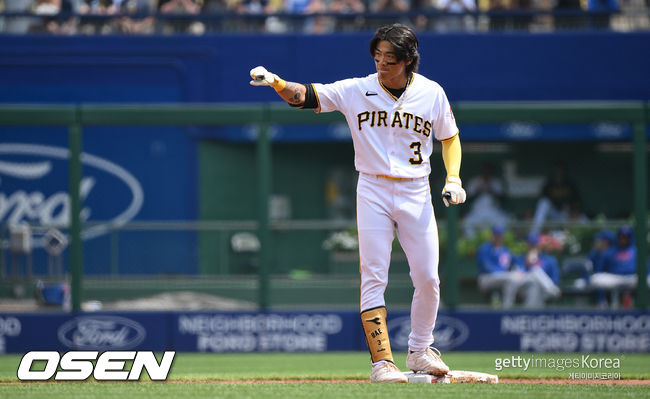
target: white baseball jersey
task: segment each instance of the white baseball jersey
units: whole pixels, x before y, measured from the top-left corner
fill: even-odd
[[[319,104],[315,112],[329,112],[337,110],[344,114],[352,134],[355,152],[355,167],[360,172],[375,175],[385,175],[394,177],[413,178],[428,176],[431,171],[429,159],[433,148],[432,136],[441,141],[453,137],[458,131],[449,102],[442,88],[439,84],[416,73],[398,100],[379,81],[377,72],[364,78],[351,78],[328,84],[313,84]]]

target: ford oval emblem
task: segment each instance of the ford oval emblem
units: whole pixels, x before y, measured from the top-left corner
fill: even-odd
[[[450,350],[460,346],[466,341],[470,334],[470,330],[466,323],[459,319],[453,317],[442,315],[438,315],[435,328],[433,332],[435,339],[434,346],[441,350]],[[408,337],[411,331],[409,315],[398,318],[389,320],[388,325],[389,334],[391,341],[391,346],[393,350],[408,350]]]
[[[130,349],[135,347],[145,339],[146,335],[146,331],[142,325],[137,322],[127,318],[116,316],[81,316],[73,319],[63,324],[58,331],[58,338],[61,343],[73,349],[82,350]]]
[[[450,350],[458,347],[466,341],[470,334],[470,330],[465,322],[457,318],[443,315],[439,315],[436,321],[436,325],[434,331],[434,335],[435,339],[434,346],[441,350]]]
[[[0,214],[9,224],[18,224],[24,222],[44,225],[68,223],[69,218],[69,201],[67,190],[51,193],[38,189],[31,192],[20,189],[13,192],[0,193]],[[55,164],[67,161],[70,153],[67,148],[44,145],[23,143],[1,143],[0,148],[0,176],[32,182],[55,174]],[[81,161],[84,167],[98,172],[100,176],[107,176],[120,182],[130,195],[130,199],[122,207],[112,210],[112,214],[107,218],[108,222],[84,227],[82,238],[89,239],[108,233],[109,225],[120,226],[135,218],[143,205],[144,195],[140,182],[126,169],[106,159],[84,152],[81,155]],[[83,176],[80,186],[80,194],[83,202],[97,184],[96,177]],[[87,207],[82,209],[81,216],[83,221],[87,220],[93,210]],[[19,156],[19,160],[13,161],[9,156]],[[42,246],[43,242],[35,242],[35,246]]]

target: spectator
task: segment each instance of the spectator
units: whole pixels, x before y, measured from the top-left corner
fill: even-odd
[[[23,34],[28,32],[32,23],[32,19],[27,17],[15,17],[11,18],[6,18],[4,32],[14,34]],[[32,4],[32,0],[5,0],[3,11],[10,13],[12,12],[21,13],[28,12]]]
[[[300,14],[305,14],[312,0],[285,0],[285,11],[289,13]]]
[[[471,204],[470,210],[464,219],[465,235],[472,238],[476,233],[476,229],[483,225],[505,225],[508,220],[507,214],[501,209],[500,205],[505,194],[505,187],[502,181],[494,176],[493,171],[493,165],[487,162],[482,165],[480,174],[470,179],[467,184],[467,203]]]
[[[606,255],[610,249],[614,244],[615,240],[615,236],[613,232],[609,230],[603,230],[594,236],[594,241],[592,249],[587,256],[592,263],[593,267],[593,273],[599,273],[603,271],[604,265],[604,260]]]
[[[250,16],[245,19],[245,23],[241,25],[242,30],[254,32],[263,32],[266,22],[266,14],[271,13],[271,6],[268,0],[241,0],[236,6],[236,11],[238,14]]]
[[[201,13],[202,1],[200,0],[160,0],[158,7],[160,12],[163,14],[186,15],[195,15]],[[200,22],[194,22],[186,18],[181,18],[177,19],[168,19],[162,24],[162,32],[168,34],[186,32],[201,34],[205,29],[204,25]]]
[[[519,288],[524,282],[524,274],[520,272],[512,270],[512,255],[509,249],[504,243],[505,226],[497,225],[492,228],[492,237],[491,241],[483,243],[479,248],[477,252],[478,274],[478,286],[481,291],[491,293],[493,306],[498,302],[498,294],[497,289],[501,291],[503,308],[511,308],[514,304],[516,294]]]
[[[111,33],[136,34],[153,34],[155,22],[154,17],[150,16],[146,16],[142,18],[133,18],[126,16],[113,19],[107,23],[104,32],[109,29]],[[112,8],[108,13],[115,14],[151,14],[155,12],[156,7],[155,0],[113,0]]]
[[[267,13],[267,8],[269,4],[268,0],[242,0],[238,5],[238,9],[239,13],[243,14],[247,14],[258,15]]]
[[[554,10],[560,14],[554,16],[554,25],[556,30],[579,29],[584,27],[584,17],[579,15],[573,15],[573,13],[582,13],[581,0],[557,0]],[[561,13],[567,13],[565,15]]]
[[[265,28],[266,32],[273,33],[283,33],[287,32],[288,28],[287,21],[280,18],[274,15],[271,15],[266,18],[265,24]],[[269,0],[268,4],[265,9],[267,14],[274,14],[284,12],[285,8],[285,4],[284,0]]]
[[[328,16],[319,15],[312,17],[306,19],[304,30],[306,33],[321,34],[332,32],[335,28],[336,22],[332,17]],[[314,14],[325,13],[329,11],[329,2],[322,0],[311,0],[306,10],[306,14]]]
[[[524,255],[514,258],[513,261],[517,269],[526,274],[525,282],[522,287],[524,298],[524,306],[528,308],[540,308],[544,306],[546,299],[553,298],[560,296],[560,290],[558,286],[560,273],[557,260],[554,256],[544,253],[540,245],[540,239],[539,234],[529,234],[527,239],[528,249]]]
[[[381,14],[400,14],[409,12],[411,7],[410,0],[378,0],[370,3],[369,8],[371,12]],[[370,21],[371,28],[373,29],[376,27],[393,23],[398,19],[393,15],[388,18],[384,17],[374,18]],[[406,18],[402,18],[400,22],[407,25],[410,25],[410,21]]]
[[[530,29],[535,19],[533,15],[524,13],[533,11],[536,9],[535,0],[512,0],[515,4],[515,9],[520,12],[523,12],[523,14],[515,17],[515,30],[522,30],[526,31]]]
[[[475,20],[473,16],[462,14],[472,13],[477,10],[477,5],[475,0],[435,0],[437,10],[446,14],[439,19],[435,25],[435,29],[441,32],[454,31],[471,31],[475,30]]]
[[[489,21],[489,27],[490,31],[517,30],[528,30],[533,20],[532,15],[524,13],[533,9],[532,0],[487,0],[489,4],[489,12],[491,13]]]
[[[359,16],[353,18],[343,17],[346,15],[363,13],[367,10],[365,4],[360,0],[333,0],[330,6],[330,11],[341,15],[343,16],[337,18],[337,25],[336,29],[340,31],[356,31],[360,30],[364,23],[364,18]]]
[[[617,0],[587,0],[587,10],[591,13],[595,13],[595,15],[590,15],[590,27],[593,29],[609,29],[610,25],[611,15],[620,11]]]
[[[106,15],[115,14],[116,8],[114,5],[113,0],[86,0],[80,5],[79,10],[80,14],[102,15]]]
[[[29,31],[33,33],[43,33],[58,34],[63,33],[68,34],[72,34],[76,33],[76,21],[73,17],[67,20],[68,21],[55,17],[62,12],[70,14],[72,5],[69,1],[55,0],[36,0],[32,7],[32,12],[44,18],[38,20],[39,23],[31,26]]]
[[[362,13],[365,11],[365,7],[364,3],[360,0],[333,0],[330,7],[334,12],[346,14],[353,13]]]
[[[242,14],[246,8],[243,4],[244,0],[204,0],[202,12],[213,14],[225,13],[230,15],[226,17],[218,19],[209,19],[205,21],[206,25],[206,30],[210,32],[218,31],[227,32],[237,32],[246,31],[247,29],[248,20],[244,17],[240,18],[236,16],[232,14]]]
[[[196,14],[200,13],[201,9],[201,5],[191,0],[160,0],[159,6],[160,12],[167,14]]]
[[[415,19],[414,24],[416,29],[420,31],[425,31],[430,30],[430,26],[433,27],[438,19],[437,17],[432,17],[431,20],[424,14],[427,14],[434,10],[438,0],[411,0],[410,10],[419,12]]]
[[[637,286],[636,261],[636,249],[634,245],[634,235],[631,227],[627,226],[622,226],[617,232],[615,245],[605,253],[599,268],[590,278],[590,286],[595,290],[603,290],[611,292],[611,303],[612,307],[618,307],[618,294],[622,291],[624,295],[624,306],[631,306],[631,291]],[[601,307],[607,307],[606,299],[602,296],[598,305]]]
[[[371,9],[372,12],[382,13],[397,13],[408,12],[410,8],[410,2],[407,0],[376,0],[378,1],[372,2]]]
[[[312,1],[310,0],[285,0],[285,12],[292,14],[298,14],[303,15],[308,13],[309,6]],[[295,19],[291,19],[290,22],[291,30],[301,32],[305,30],[306,22],[304,22],[302,18],[297,18]]]
[[[155,20],[151,15],[136,19],[126,16],[111,18],[110,20],[104,19],[82,18],[79,23],[79,32],[85,34],[93,34],[97,33],[106,34],[116,33],[133,34],[151,34],[154,30]],[[127,14],[151,14],[155,12],[156,8],[156,0],[83,0],[78,7],[78,13],[84,15],[104,15]],[[64,0],[63,5],[69,2],[72,4],[71,11],[75,9],[76,0]],[[65,30],[65,26],[62,25],[60,30]]]
[[[33,8],[33,12],[38,15],[55,15],[60,12],[61,4],[61,0],[36,0]]]
[[[543,225],[546,220],[567,220],[570,214],[571,208],[580,207],[580,200],[577,189],[573,182],[568,178],[565,164],[561,163],[556,163],[553,168],[551,174],[543,186],[541,196],[538,201],[533,219],[533,224],[530,232],[534,234],[539,234]]]
[[[489,4],[489,9],[487,10],[491,13],[489,21],[489,31],[495,31],[510,30],[514,29],[514,24],[513,17],[505,14],[516,9],[515,4],[513,0],[488,0]]]
[[[593,270],[594,274],[602,272],[604,267],[604,261],[607,254],[614,244],[615,238],[614,233],[609,230],[604,230],[595,235],[593,246],[588,255],[588,259],[592,262]],[[607,307],[607,302],[605,296],[605,291],[599,289],[594,292],[596,302],[599,307]],[[591,276],[588,275],[584,277],[583,281],[589,282]]]
[[[203,5],[202,12],[212,14],[225,13],[231,11],[229,4],[230,2],[226,0],[205,0]],[[235,5],[232,6],[235,7]]]
[[[112,0],[84,0],[79,6],[79,14],[86,15],[114,15],[117,9]],[[110,22],[104,19],[86,18],[80,18],[80,25],[79,29],[82,34],[94,34],[98,33],[105,34],[112,33],[112,28]]]

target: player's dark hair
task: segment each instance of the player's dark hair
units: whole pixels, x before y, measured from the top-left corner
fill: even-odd
[[[373,58],[379,41],[385,40],[389,42],[394,48],[398,61],[405,61],[412,60],[411,64],[406,66],[406,71],[407,75],[417,71],[420,56],[418,52],[418,40],[415,34],[410,28],[403,24],[395,23],[395,24],[383,26],[378,29],[370,42],[370,53]]]

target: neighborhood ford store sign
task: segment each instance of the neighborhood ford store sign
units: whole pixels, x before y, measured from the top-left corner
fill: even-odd
[[[23,353],[35,350],[65,351],[74,350],[137,350],[203,352],[311,351],[315,352],[341,350],[367,351],[358,311],[340,312],[140,312],[110,313],[106,312],[73,314],[62,313],[0,314],[0,353]],[[435,332],[435,346],[444,351],[587,352],[650,352],[650,314],[646,312],[480,312],[459,311],[455,312],[440,312]],[[410,329],[409,313],[403,312],[389,312],[388,328],[394,350],[402,351],[407,348]]]
[[[206,313],[178,314],[173,340],[178,343],[177,351],[224,352],[282,351],[287,352],[302,351],[321,352],[329,350],[348,350],[353,349],[358,339],[356,324],[359,323],[358,314],[342,313],[323,313],[319,312],[289,313]]]

